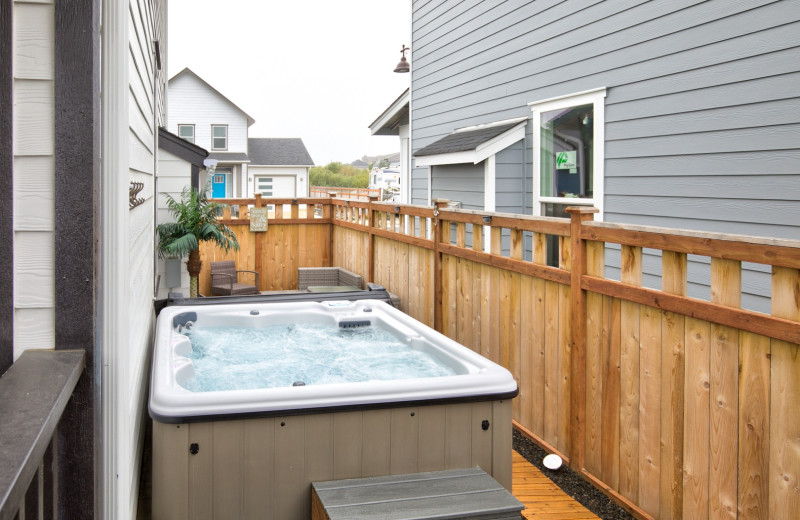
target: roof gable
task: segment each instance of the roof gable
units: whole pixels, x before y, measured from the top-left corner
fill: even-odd
[[[169,84],[181,77],[190,77],[200,82],[200,83],[244,115],[247,120],[247,127],[251,126],[255,122],[254,118],[245,112],[238,106],[203,79],[187,67],[169,79]]]
[[[409,124],[409,111],[410,89],[406,89],[376,120],[371,123],[369,127],[372,135],[399,135],[399,126]]]

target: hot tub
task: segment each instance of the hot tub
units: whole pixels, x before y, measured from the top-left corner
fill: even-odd
[[[159,313],[151,383],[150,412],[153,419],[153,517],[166,519],[225,518],[309,518],[311,481],[408,473],[480,466],[510,490],[511,482],[511,398],[517,394],[517,385],[508,371],[378,300],[262,303],[168,307]],[[188,336],[220,326],[261,329],[286,323],[347,330],[373,328],[398,340],[398,348],[429,357],[447,367],[448,375],[332,383],[296,382],[298,386],[254,387],[234,381],[223,390],[198,389],[200,363],[193,356]],[[343,350],[348,348],[348,334],[340,334]],[[257,346],[259,358],[273,347]]]

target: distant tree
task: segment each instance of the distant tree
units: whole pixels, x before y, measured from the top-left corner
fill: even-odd
[[[385,168],[390,166],[390,164],[388,158],[383,158],[379,163],[377,167],[380,168]]]
[[[314,167],[309,170],[310,186],[340,187],[359,188],[367,188],[369,181],[369,172],[356,168],[349,164],[345,164],[338,162],[332,162],[323,167]]]

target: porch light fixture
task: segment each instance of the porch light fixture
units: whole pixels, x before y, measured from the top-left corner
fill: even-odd
[[[483,224],[490,224],[492,220],[492,217],[488,215],[484,215],[481,220],[485,223]]]
[[[395,73],[406,73],[410,72],[410,65],[406,59],[405,55],[406,51],[412,50],[408,48],[403,44],[401,51],[402,56],[400,61],[394,70]]]

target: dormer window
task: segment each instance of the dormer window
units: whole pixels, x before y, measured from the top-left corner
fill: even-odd
[[[188,142],[195,143],[195,126],[192,124],[178,124],[178,136],[185,140],[190,141]]]
[[[211,125],[212,131],[212,141],[211,146],[212,150],[228,150],[228,125]]]

